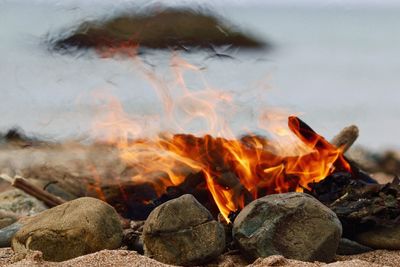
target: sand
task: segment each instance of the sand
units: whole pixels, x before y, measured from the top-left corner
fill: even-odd
[[[172,266],[161,263],[132,251],[122,250],[105,250],[95,253],[79,257],[66,261],[58,263],[42,261],[41,252],[33,252],[18,262],[11,248],[0,248],[0,266],[21,267],[35,266],[56,267],[89,266],[87,267],[122,267],[126,266],[133,267],[144,267],[148,266],[161,267],[167,267]],[[292,267],[318,267],[322,266],[331,267],[372,267],[387,266],[394,267],[400,266],[400,251],[394,251],[378,250],[370,252],[351,256],[337,256],[337,261],[329,264],[317,262],[312,263],[286,259],[281,256],[271,256],[267,258],[257,260],[253,263],[249,265],[238,255],[224,255],[214,262],[205,266],[210,267],[233,267],[238,266],[261,267],[273,266]]]

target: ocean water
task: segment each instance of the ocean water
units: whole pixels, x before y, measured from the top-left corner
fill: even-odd
[[[44,1],[0,1],[0,132],[17,125],[28,133],[56,139],[71,138],[92,132],[92,122],[108,112],[98,96],[106,94],[119,99],[125,111],[144,125],[148,125],[155,118],[165,118],[164,106],[153,87],[156,82],[166,87],[186,106],[193,104],[193,99],[179,98],[182,93],[176,81],[177,69],[174,60],[184,61],[195,66],[197,70],[184,70],[185,85],[205,99],[213,96],[220,101],[220,110],[225,123],[229,124],[237,135],[248,130],[261,131],[257,124],[260,114],[285,119],[286,114],[297,114],[316,130],[329,139],[344,126],[355,123],[360,129],[359,144],[375,149],[400,148],[400,7],[349,5],[316,6],[312,5],[264,5],[257,3],[252,5],[208,3],[209,7],[240,28],[272,44],[274,50],[258,52],[244,51],[226,51],[221,48],[219,52],[229,54],[232,58],[219,59],[205,52],[177,55],[168,51],[150,51],[137,59],[123,57],[113,58],[100,58],[92,52],[75,55],[62,55],[48,50],[46,38],[65,34],[84,20],[108,17],[128,8],[139,8],[140,4],[127,1],[64,2]],[[189,124],[181,130],[196,131],[204,126],[201,122]],[[170,126],[168,121],[161,126]]]

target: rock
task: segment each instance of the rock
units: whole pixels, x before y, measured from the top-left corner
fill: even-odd
[[[130,221],[130,223],[129,228],[135,231],[142,233],[143,231],[143,229],[145,221],[137,221],[134,220]]]
[[[47,209],[47,206],[42,202],[33,197],[18,189],[11,189],[13,190],[8,190],[4,192],[0,193],[0,211],[12,212],[21,215],[33,215],[38,213]]]
[[[12,240],[12,247],[15,252],[19,254],[25,254],[30,250],[37,250],[42,252],[44,260],[53,261],[62,261],[104,249],[115,249],[120,246],[122,239],[122,227],[119,217],[114,208],[102,201],[94,198],[84,197],[66,203],[40,213],[29,220],[14,236]]]
[[[0,230],[0,248],[5,247],[10,247],[11,245],[11,241],[15,233],[21,229],[23,225],[27,224],[31,219],[33,217],[19,217],[17,221],[8,226],[1,229]]]
[[[123,49],[105,53],[105,48],[122,47],[130,48],[140,46],[140,49],[144,48],[157,49],[166,49],[173,47],[180,50],[184,48],[208,49],[211,47],[227,45],[234,47],[253,48],[271,48],[271,45],[263,42],[244,32],[239,31],[233,27],[229,26],[216,15],[209,11],[205,12],[183,8],[166,8],[156,5],[153,7],[147,8],[145,13],[140,12],[128,13],[105,20],[89,22],[85,22],[78,26],[76,30],[67,36],[63,35],[63,38],[51,42],[53,47],[56,51],[67,52],[72,48],[84,49],[93,48],[103,52],[101,55],[109,57],[116,52],[124,52]],[[146,27],[146,31],[141,30]]]
[[[382,171],[389,174],[398,175],[400,172],[400,151],[396,151],[390,150],[384,153],[379,160],[379,163]]]
[[[225,245],[225,234],[223,226],[218,222],[213,219],[209,211],[204,207],[191,195],[188,194],[164,203],[152,211],[145,223],[143,230],[143,238],[145,255],[165,263],[177,265],[195,265],[202,264],[217,257],[224,251]]]
[[[143,239],[141,233],[138,232],[133,230],[134,229],[126,229],[123,231],[123,235],[122,246],[126,246],[127,249],[136,251],[140,254],[142,254],[144,253],[143,246]]]
[[[17,221],[19,217],[17,214],[10,212],[8,212],[0,210],[0,229],[1,229],[10,225]]]
[[[378,162],[380,157],[380,155],[373,153],[365,148],[358,146],[354,146],[345,153],[346,157],[351,160],[357,163],[361,168],[363,170],[369,173],[381,171],[381,169]]]
[[[361,244],[376,249],[386,249],[395,250],[400,249],[400,224],[392,227],[385,227],[381,226],[379,227],[375,227],[368,231],[357,234],[354,239]]]
[[[339,244],[339,246],[336,253],[339,255],[354,255],[363,253],[368,252],[373,250],[372,248],[365,246],[354,241],[350,240],[346,238],[341,238]]]
[[[10,247],[11,245],[11,241],[14,235],[22,226],[22,224],[18,222],[16,222],[14,223],[1,229],[0,230],[0,248],[6,247]]]
[[[234,238],[243,254],[248,258],[253,260],[274,255],[282,255],[287,258],[305,261],[320,261],[329,262],[333,260],[338,246],[342,231],[342,227],[340,222],[335,213],[311,196],[303,193],[287,193],[283,194],[270,195],[253,201],[242,210],[234,221],[233,232]]]

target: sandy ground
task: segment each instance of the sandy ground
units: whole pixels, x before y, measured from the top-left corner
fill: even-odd
[[[148,266],[163,267],[172,266],[161,263],[141,255],[133,251],[119,250],[105,250],[95,253],[79,257],[66,261],[58,263],[48,262],[42,260],[40,252],[33,252],[21,260],[17,261],[15,256],[10,248],[2,248],[0,251],[0,266],[25,267],[35,266],[58,267],[82,266],[95,267],[99,266],[110,267],[114,266],[122,267],[126,266],[133,267],[144,267]],[[276,266],[299,267],[318,267],[322,266],[337,267],[369,267],[388,266],[395,267],[400,266],[400,251],[392,251],[379,250],[352,256],[338,256],[336,262],[328,264],[316,262],[312,263],[286,259],[281,256],[271,256],[267,258],[256,260],[253,264],[247,265],[244,260],[237,255],[224,255],[214,262],[205,266],[210,267],[229,267],[242,266],[257,267]]]

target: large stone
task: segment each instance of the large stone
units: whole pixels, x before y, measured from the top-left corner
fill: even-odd
[[[62,261],[104,249],[115,249],[120,246],[122,239],[122,228],[119,216],[113,207],[102,201],[94,198],[84,197],[66,203],[48,210],[41,212],[29,220],[14,236],[12,240],[12,247],[16,253],[24,255],[30,250],[37,250],[42,252],[44,260],[53,261]]]
[[[333,260],[338,246],[342,231],[342,227],[340,222],[335,213],[311,196],[303,193],[286,193],[284,194],[270,195],[256,200],[252,202],[241,211],[235,220],[233,228],[233,236],[243,254],[248,258],[253,260],[260,257],[267,257],[273,255],[282,255],[288,258],[305,261],[320,261],[329,262]]]
[[[392,227],[375,227],[368,231],[357,234],[354,239],[361,244],[376,249],[385,249],[396,250],[400,249],[400,224]]]
[[[165,263],[179,265],[195,265],[204,263],[219,256],[223,251],[225,247],[225,234],[223,226],[218,222],[213,219],[209,211],[204,207],[191,195],[184,195],[176,199],[171,200],[161,205],[152,211],[145,223],[143,231],[144,249],[145,255]]]

